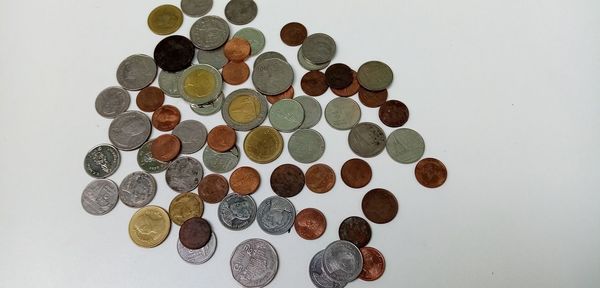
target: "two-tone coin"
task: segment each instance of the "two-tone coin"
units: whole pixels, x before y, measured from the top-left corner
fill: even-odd
[[[227,125],[238,131],[248,131],[257,127],[264,122],[268,113],[268,104],[265,96],[251,89],[239,89],[232,92],[226,97],[221,110],[223,118]]]
[[[209,65],[203,64],[193,65],[185,70],[183,72],[179,80],[178,89],[183,99],[191,104],[203,104],[211,102],[217,99],[217,97],[221,94],[223,83],[222,77],[218,70]]]

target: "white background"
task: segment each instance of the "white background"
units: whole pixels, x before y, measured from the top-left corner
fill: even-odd
[[[140,249],[130,241],[126,228],[134,210],[120,203],[110,214],[98,218],[85,213],[80,204],[81,189],[92,179],[82,169],[83,156],[93,146],[107,141],[108,121],[94,112],[95,95],[104,88],[116,84],[115,71],[120,61],[132,53],[151,54],[160,37],[149,32],[146,22],[148,13],[163,1],[15,1],[1,0],[0,5],[0,219],[0,287],[239,287],[231,276],[228,261],[234,247],[246,238],[261,237],[271,242],[279,252],[280,269],[270,287],[311,287],[307,271],[311,256],[337,238],[337,225],[348,215],[362,215],[359,202],[366,191],[379,186],[392,190],[400,202],[400,212],[392,223],[373,226],[371,245],[385,253],[388,268],[381,279],[371,284],[357,280],[347,287],[596,287],[600,286],[600,191],[598,187],[600,152],[600,1],[501,0],[351,1],[346,0],[258,1],[259,15],[249,26],[261,28],[267,38],[266,50],[280,50],[294,66],[296,95],[302,94],[298,81],[304,72],[295,60],[296,48],[285,46],[279,38],[279,29],[290,20],[305,23],[310,33],[326,32],[336,40],[338,49],[334,62],[343,62],[356,69],[365,61],[378,58],[392,66],[395,78],[389,95],[407,104],[412,114],[406,126],[421,132],[426,142],[426,156],[439,158],[448,166],[449,178],[443,187],[432,190],[421,187],[413,177],[414,165],[395,164],[385,152],[369,161],[374,171],[373,181],[363,189],[348,189],[340,179],[332,192],[320,196],[307,190],[291,199],[298,210],[313,206],[325,212],[329,226],[324,236],[315,241],[302,240],[293,232],[280,236],[265,235],[256,224],[241,232],[228,231],[217,221],[215,205],[206,204],[205,215],[218,236],[218,251],[207,264],[196,266],[183,262],[176,253],[177,225],[163,244],[154,249]],[[320,162],[329,163],[338,173],[343,162],[353,156],[346,142],[347,132],[333,130],[323,119],[315,128],[326,137],[327,150]],[[254,196],[257,202],[273,194],[267,182],[275,166],[292,161],[286,150],[278,160],[268,165],[253,164],[244,156],[239,164],[260,168],[263,184]],[[199,119],[210,129],[222,120],[220,116],[198,117],[179,99],[168,98],[166,102],[180,107],[184,119]],[[160,190],[152,203],[166,208],[176,194],[165,185],[164,173],[156,175]],[[125,175],[137,169],[134,152],[122,152],[122,165],[112,179],[119,183]],[[377,121],[377,110],[363,107],[362,121]],[[215,0],[211,14],[224,16],[225,0]],[[187,17],[178,33],[186,36],[194,19]],[[334,97],[330,92],[318,98],[323,106]],[[238,146],[246,134],[238,133]],[[241,28],[231,24],[232,33]]]

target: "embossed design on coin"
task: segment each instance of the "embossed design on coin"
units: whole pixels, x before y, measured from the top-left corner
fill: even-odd
[[[106,179],[97,179],[90,182],[83,191],[81,197],[81,203],[84,210],[90,214],[95,215],[103,215],[113,210],[119,199],[118,187],[113,181]]]
[[[217,203],[221,201],[225,197],[229,191],[229,185],[226,178],[219,174],[209,174],[204,177],[200,182],[198,186],[198,193],[202,199],[208,203]]]
[[[200,17],[206,15],[211,9],[213,5],[213,0],[182,0],[180,5],[183,12],[187,15],[191,17]]]
[[[323,268],[327,275],[329,275],[333,280],[345,282],[349,282],[355,280],[362,270],[363,259],[359,249],[349,241],[339,240],[328,245],[324,251],[323,258]]]
[[[311,260],[309,267],[309,275],[312,282],[317,288],[341,288],[345,287],[346,283],[341,281],[334,280],[324,272],[323,267],[323,261],[324,249],[315,255]]]
[[[372,170],[369,164],[365,161],[361,159],[355,158],[347,161],[343,164],[341,171],[341,177],[344,183],[348,186],[354,188],[361,188],[367,185],[370,181],[372,177]]]
[[[157,187],[156,181],[152,175],[142,171],[138,171],[129,174],[124,178],[119,186],[119,197],[122,202],[129,207],[138,208],[144,207],[152,201],[156,195]]]
[[[247,195],[241,195],[234,193],[229,193],[220,203],[218,209],[218,217],[223,226],[231,230],[237,231],[245,229],[253,223],[256,217],[257,209],[256,204],[252,197]]]
[[[447,178],[447,170],[444,164],[440,160],[433,158],[425,158],[418,162],[415,168],[415,174],[416,178],[420,184],[428,188],[436,188],[444,184]]]
[[[276,235],[280,235],[289,232],[294,223],[296,211],[292,203],[288,200],[282,197],[276,196],[271,196],[262,201],[257,210],[257,222],[262,230],[269,234]]]
[[[218,96],[222,93],[222,88],[223,84],[222,75],[212,66],[204,64],[197,65],[193,65],[182,72],[178,86],[180,92],[183,99],[190,104],[205,104],[216,100]]]
[[[325,118],[328,123],[334,128],[340,130],[345,130],[350,129],[360,121],[361,115],[361,111],[359,105],[353,100],[349,98],[335,98],[328,103],[325,109]]]
[[[171,202],[169,208],[169,215],[172,221],[177,225],[181,225],[187,220],[194,217],[201,217],[203,213],[204,209],[204,205],[202,200],[197,194],[190,192],[182,193],[176,196]]]
[[[194,264],[202,264],[208,261],[214,254],[216,250],[217,244],[216,236],[214,232],[213,232],[208,243],[203,247],[199,249],[190,249],[184,246],[178,239],[177,248],[178,253],[183,260],[189,263]]]
[[[156,77],[158,69],[152,57],[142,54],[135,54],[137,55],[132,55],[123,60],[118,67],[116,75],[118,83],[126,90],[140,90],[150,85]]]
[[[155,140],[149,140],[148,142],[144,143],[138,151],[137,158],[137,162],[141,169],[149,173],[159,173],[167,169],[169,162],[165,162],[155,159],[152,155],[151,151],[151,147],[154,141]]]
[[[245,25],[249,23],[256,17],[258,9],[256,3],[252,0],[232,0],[227,3],[225,10],[225,15],[228,21],[236,25]]]
[[[245,61],[250,55],[251,48],[250,43],[246,39],[240,38],[236,38],[234,37],[225,43],[224,48],[224,53],[227,59],[238,62],[241,61]]]
[[[218,152],[225,152],[231,150],[235,145],[237,137],[235,131],[230,127],[226,125],[217,125],[209,132],[207,137],[208,145],[210,148]]]
[[[151,31],[159,35],[167,35],[173,33],[179,29],[183,22],[183,14],[181,10],[176,6],[167,4],[159,6],[152,10],[148,17],[147,23]]]
[[[233,170],[238,163],[240,158],[240,154],[238,149],[235,145],[231,150],[221,153],[214,150],[208,146],[206,146],[203,153],[203,162],[206,167],[210,170],[217,173],[225,173]]]
[[[382,128],[375,124],[370,122],[362,122],[353,127],[348,135],[348,142],[352,151],[359,156],[367,158],[376,156],[384,150],[386,143],[386,135]]]
[[[270,283],[276,275],[278,268],[278,256],[272,245],[268,242],[262,239],[248,239],[239,244],[233,252],[230,262],[231,271],[235,280],[245,287],[263,287]]]
[[[379,188],[371,190],[365,194],[362,200],[362,210],[366,217],[371,221],[375,223],[382,224],[392,221],[395,217],[398,211],[398,203],[396,197],[392,193],[387,190]]]
[[[221,110],[223,118],[227,125],[238,131],[248,131],[257,127],[266,119],[268,111],[268,104],[265,96],[251,89],[239,89],[232,92],[226,97]]]
[[[228,24],[225,20],[217,16],[209,16],[200,17],[192,26],[190,32],[190,38],[196,47],[202,50],[213,50],[218,48],[224,44],[228,39],[230,31]]]
[[[158,77],[158,84],[161,90],[168,96],[177,98],[181,97],[179,89],[179,84],[180,78],[183,72],[181,71],[174,73],[169,72],[161,70]]]
[[[109,127],[109,139],[116,148],[127,151],[136,149],[142,145],[149,138],[152,128],[149,118],[144,113],[137,111],[127,111],[117,116],[111,123]]]
[[[191,157],[184,156],[172,161],[166,171],[165,176],[167,184],[170,188],[177,192],[188,192],[196,188],[203,175],[203,169],[199,161]]]
[[[371,230],[370,226],[366,220],[360,217],[356,216],[352,216],[347,218],[340,224],[339,231],[339,236],[341,240],[345,240],[350,242],[355,245],[359,248],[363,247],[367,245],[371,238]]]
[[[86,155],[84,162],[84,168],[87,174],[95,178],[105,178],[111,176],[117,170],[120,165],[120,154],[118,150],[113,146],[108,144],[101,144],[92,148]]]
[[[276,194],[282,197],[292,197],[296,195],[301,192],[303,188],[305,183],[305,179],[304,174],[300,168],[294,165],[290,164],[284,164],[277,167],[271,174],[270,183],[273,190]]]
[[[130,95],[128,91],[120,87],[109,87],[101,91],[96,98],[95,103],[95,108],[98,114],[106,118],[114,118],[118,115],[126,111],[130,104]]]
[[[250,70],[248,66],[245,62],[238,62],[232,61],[224,65],[221,73],[223,77],[223,81],[231,85],[239,85],[243,83],[248,79],[250,74]]]
[[[266,95],[277,95],[287,90],[292,85],[294,77],[294,73],[290,64],[279,59],[272,58],[263,60],[260,63],[256,64],[254,71],[252,73],[252,81],[257,90]]]
[[[324,214],[320,210],[313,208],[306,208],[299,212],[296,216],[294,224],[295,229],[298,235],[304,239],[309,240],[313,240],[319,238],[325,232],[327,223]]]
[[[175,128],[172,133],[174,135],[181,141],[181,153],[186,154],[190,154],[194,153],[198,151],[205,145],[207,138],[207,130],[205,126],[200,122],[195,120],[186,120],[179,123]]]
[[[261,126],[254,129],[247,134],[244,140],[244,150],[248,158],[254,162],[263,164],[271,162],[275,160],[281,155],[283,148],[283,139],[279,131],[269,126]]]
[[[179,123],[181,119],[181,114],[177,107],[170,105],[164,105],[155,110],[152,116],[152,124],[157,130],[165,132],[173,130]]]
[[[181,226],[179,233],[179,239],[183,246],[190,249],[199,249],[203,247],[207,244],[211,237],[212,231],[210,224],[204,219],[200,217],[194,217],[185,221]]]
[[[301,104],[291,99],[282,99],[271,106],[268,117],[272,126],[276,129],[282,132],[291,132],[298,128],[302,123],[304,119],[304,111]]]
[[[247,166],[243,166],[238,168],[231,173],[229,180],[229,182],[232,190],[237,193],[243,195],[248,195],[254,193],[258,188],[261,182],[260,175],[256,169]]]
[[[372,247],[364,247],[360,249],[363,259],[363,268],[359,276],[360,279],[366,281],[373,281],[379,279],[383,274],[385,270],[385,259],[382,253],[378,250]]]
[[[300,129],[293,133],[289,140],[288,145],[288,150],[293,159],[301,163],[311,163],[316,161],[321,158],[324,153],[325,149],[325,141],[320,133],[312,129]]]
[[[306,175],[306,185],[308,189],[316,193],[325,193],[330,191],[334,187],[336,180],[336,176],[334,170],[329,166],[325,164],[316,164],[308,168]]]
[[[425,149],[425,144],[423,139],[419,133],[411,129],[405,128],[401,128],[392,132],[387,139],[386,149],[391,158],[400,163],[407,164],[413,163],[419,160],[423,156]]]
[[[221,92],[217,99],[211,102],[203,104],[190,104],[190,109],[191,107],[192,111],[199,115],[203,116],[207,116],[212,115],[220,111],[223,105],[224,99],[224,94]]]
[[[140,209],[134,213],[129,223],[129,233],[130,237],[135,244],[141,247],[148,248],[152,248],[157,246],[163,242],[167,237],[170,231],[171,223],[168,213],[162,208],[157,206],[150,205]]]

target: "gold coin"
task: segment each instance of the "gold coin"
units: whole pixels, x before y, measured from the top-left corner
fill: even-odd
[[[209,71],[199,65],[197,65],[189,68],[184,72],[182,82],[183,95],[186,101],[193,103],[203,103],[211,99],[216,93],[218,84],[214,72]],[[219,73],[219,77],[221,77]]]
[[[181,225],[187,220],[194,217],[202,217],[204,207],[203,202],[199,196],[199,195],[189,192],[180,194],[173,199],[170,204],[169,209],[169,215],[172,221],[177,225]]]
[[[166,238],[170,231],[171,222],[168,213],[162,208],[157,206],[149,205],[138,210],[132,217],[129,223],[129,233],[130,237],[135,244],[141,247],[150,248],[155,247],[162,243]]]
[[[148,17],[148,25],[151,31],[159,35],[167,35],[173,33],[179,29],[183,22],[183,14],[181,10],[177,7],[173,5],[161,5],[152,10]]]
[[[249,123],[257,118],[261,110],[261,106],[259,100],[255,96],[251,95],[240,95],[233,99],[229,107],[229,115],[231,119],[239,123],[245,124]]]
[[[248,158],[255,162],[263,164],[272,162],[279,157],[283,149],[283,139],[279,131],[269,126],[259,126],[248,133],[245,138],[243,147]]]

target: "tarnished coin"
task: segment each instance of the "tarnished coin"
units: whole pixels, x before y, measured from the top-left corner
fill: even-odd
[[[227,3],[225,10],[225,15],[228,21],[236,25],[245,25],[249,23],[256,17],[257,13],[257,7],[256,3],[252,0],[232,0]]]
[[[266,59],[256,64],[254,71],[252,73],[252,80],[254,85],[258,91],[266,95],[274,95],[279,94],[287,90],[292,85],[294,77],[294,73],[290,64],[277,58],[269,58],[271,59]]]
[[[165,162],[155,159],[152,155],[151,151],[151,147],[154,141],[155,140],[149,140],[148,142],[144,143],[138,151],[137,158],[137,162],[140,168],[145,171],[149,173],[159,173],[167,169],[169,162]]]
[[[226,21],[220,17],[210,15],[199,18],[192,26],[190,32],[190,38],[196,47],[202,50],[213,50],[222,46],[229,38],[230,30]]]
[[[239,89],[232,92],[226,97],[221,110],[223,118],[227,125],[238,131],[248,131],[257,127],[266,119],[268,112],[268,104],[265,96],[251,89]]]
[[[337,63],[331,65],[326,69],[325,74],[328,86],[334,89],[342,89],[347,87],[351,85],[353,81],[353,71],[350,67],[345,64],[341,63]]]
[[[229,190],[229,185],[227,180],[224,176],[217,174],[209,174],[204,177],[200,182],[198,186],[198,193],[201,199],[208,203],[214,204],[222,201],[224,197],[228,194]]]
[[[294,223],[296,211],[292,203],[288,200],[282,197],[276,196],[271,196],[262,201],[257,210],[257,221],[261,229],[268,234],[276,235],[280,235],[290,231]]]
[[[344,163],[341,169],[341,177],[344,183],[348,186],[354,188],[361,188],[367,185],[370,181],[372,177],[372,171],[370,165],[365,161],[361,159],[355,158],[349,160]]]
[[[287,90],[282,93],[275,95],[270,95],[266,96],[267,101],[272,104],[274,104],[279,101],[285,99],[292,99],[294,96],[294,90],[293,86],[290,86]]]
[[[177,195],[171,202],[169,208],[169,215],[174,224],[181,225],[187,220],[194,217],[201,217],[203,213],[204,209],[204,205],[202,200],[196,193],[188,192]]]
[[[208,243],[203,247],[199,249],[190,249],[186,247],[178,240],[177,249],[178,253],[183,260],[189,263],[194,264],[202,264],[208,261],[214,254],[216,250],[217,244],[216,236],[214,232],[213,232]]]
[[[122,181],[119,187],[119,197],[122,202],[129,207],[138,208],[144,207],[154,199],[157,191],[157,185],[153,175],[141,171],[137,171],[127,175]]]
[[[360,86],[357,79],[357,73],[353,71],[352,72],[352,81],[350,85],[344,88],[338,89],[336,89],[332,87],[331,90],[335,95],[342,97],[349,97],[354,95],[359,92]]]
[[[328,123],[334,128],[340,130],[346,130],[350,129],[360,121],[361,115],[361,111],[359,105],[353,100],[349,98],[335,98],[328,103],[325,109],[325,118]]]
[[[115,87],[109,87],[101,91],[96,98],[95,103],[95,108],[98,114],[106,118],[114,118],[118,115],[124,112],[129,108],[130,102],[130,95],[128,91],[120,87],[113,86]]]
[[[180,78],[183,72],[182,71],[174,73],[169,72],[161,70],[158,77],[158,84],[161,90],[168,96],[177,98],[181,97],[179,89],[179,84]]]
[[[200,217],[194,217],[185,221],[181,226],[179,233],[179,240],[183,246],[189,249],[199,249],[205,246],[209,241],[212,234],[212,230],[210,224],[204,219]]]
[[[444,184],[447,178],[447,170],[444,164],[440,160],[433,158],[425,158],[418,162],[415,168],[415,174],[416,178],[420,184],[428,188],[436,188]]]
[[[362,122],[353,127],[348,135],[348,143],[352,151],[358,156],[367,158],[376,156],[383,151],[386,145],[386,135],[382,128],[375,124],[370,122]]]
[[[200,64],[206,64],[212,66],[216,69],[221,69],[226,63],[227,65],[228,60],[225,56],[224,51],[224,45],[218,48],[213,50],[198,50],[197,55],[197,59]]]
[[[205,104],[214,101],[222,93],[222,77],[218,70],[209,65],[203,64],[193,65],[185,70],[181,75],[178,88],[184,100],[192,104]]]
[[[317,124],[321,120],[322,110],[320,103],[312,97],[304,96],[299,96],[294,99],[301,104],[304,111],[304,119],[302,123],[298,129],[306,129],[311,128]]]
[[[170,188],[177,192],[187,192],[191,191],[197,187],[200,180],[203,176],[203,168],[199,161],[191,157],[184,156],[176,159],[170,163],[166,171],[165,176],[167,184]]]
[[[106,179],[97,179],[90,182],[84,189],[81,196],[81,203],[84,210],[90,214],[95,215],[103,215],[113,210],[119,199],[118,187],[113,181]]]
[[[167,162],[172,160],[180,154],[181,148],[181,142],[176,136],[168,134],[163,134],[156,138],[150,148],[152,157],[160,161]]]
[[[238,149],[235,145],[231,150],[221,153],[214,150],[208,146],[206,146],[203,153],[203,162],[206,167],[210,170],[217,173],[225,173],[233,170],[238,163],[240,158],[240,154]]]
[[[382,122],[387,126],[392,127],[400,127],[404,125],[408,121],[409,117],[409,112],[408,108],[405,104],[400,101],[396,100],[387,100],[379,109],[379,117]]]
[[[297,59],[300,65],[307,70],[311,71],[320,70],[326,68],[330,63],[331,62],[327,62],[320,64],[316,64],[308,60],[304,55],[301,48],[299,48],[297,54]]]
[[[335,54],[336,50],[336,44],[334,40],[329,35],[322,33],[316,33],[308,36],[304,41],[301,48],[302,49],[302,53],[306,59],[315,64],[320,64],[328,62],[332,60]]]
[[[281,155],[284,145],[282,135],[275,129],[268,126],[259,126],[248,133],[245,138],[243,148],[245,153],[249,159],[257,163],[265,164],[273,161]]]
[[[167,35],[173,33],[179,29],[183,22],[183,14],[181,10],[177,7],[173,5],[161,5],[152,10],[148,17],[147,23],[151,31],[156,34],[161,35]]]
[[[212,8],[213,4],[213,0],[182,0],[180,5],[183,12],[187,15],[191,17],[200,17],[206,15]]]
[[[308,95],[313,96],[319,96],[323,94],[327,91],[328,87],[327,80],[325,74],[320,71],[309,71],[302,76],[301,83],[301,87],[304,92]]]
[[[301,163],[311,163],[316,161],[321,158],[324,153],[325,149],[325,142],[321,134],[313,129],[300,129],[293,133],[289,140],[288,145],[288,150],[292,158],[297,161]]]
[[[324,250],[323,259],[323,266],[324,272],[334,280],[336,281],[349,282],[355,280],[362,270],[363,259],[359,249],[355,245],[350,242],[342,240],[337,240],[328,245]]]
[[[155,48],[154,53],[154,58],[158,67],[165,71],[174,72],[182,71],[191,65],[195,55],[195,46],[188,38],[178,35],[173,35],[168,37],[167,37],[160,41]]]
[[[206,116],[212,115],[220,111],[223,105],[224,99],[224,94],[221,92],[217,99],[211,102],[203,104],[190,104],[192,111],[199,115]]]
[[[231,85],[239,85],[243,83],[248,79],[250,74],[250,70],[248,66],[245,62],[239,62],[231,61],[226,64],[223,67],[222,73],[223,81]]]
[[[284,164],[279,166],[272,172],[270,180],[271,187],[276,194],[282,197],[292,197],[296,195],[301,192],[304,186],[305,182],[305,178],[304,174],[300,168],[294,165],[290,164]]]
[[[255,28],[250,27],[246,27],[239,30],[235,33],[233,37],[241,38],[246,40],[250,43],[251,49],[251,55],[253,56],[257,55],[264,49],[265,45],[265,38],[262,32]]]
[[[253,193],[257,190],[259,186],[261,181],[259,172],[255,169],[247,166],[243,166],[238,168],[231,173],[229,180],[230,186],[233,191],[239,194],[244,195],[248,195]]]
[[[218,209],[218,217],[223,226],[231,230],[237,231],[245,229],[252,224],[256,217],[257,209],[256,204],[251,196],[245,195],[241,195],[234,193],[229,193],[220,203]]]
[[[334,170],[329,166],[325,164],[317,164],[310,166],[306,173],[306,185],[308,189],[316,193],[325,193],[330,191],[334,187],[336,180],[336,176]]]
[[[366,89],[362,87],[360,87],[358,91],[358,94],[360,102],[364,105],[371,108],[375,108],[379,107],[385,103],[387,99],[388,95],[388,93],[387,89],[385,89],[378,91],[371,91]]]
[[[294,225],[296,231],[298,235],[304,239],[309,240],[313,240],[319,238],[325,232],[326,228],[326,219],[324,215],[320,210],[313,208],[306,208],[301,211],[296,215]]]
[[[289,46],[297,46],[303,43],[307,36],[307,31],[306,27],[302,24],[297,22],[290,22],[283,26],[280,32],[280,37],[285,44]]]
[[[369,90],[373,91],[377,91],[385,89],[389,87],[393,80],[393,73],[390,67],[386,64],[382,62],[378,61],[370,61],[363,64],[359,67],[357,77],[359,82],[361,86]]]
[[[173,130],[179,123],[181,119],[181,114],[177,107],[170,105],[164,105],[155,110],[152,116],[152,124],[157,130],[165,132]]]
[[[135,212],[130,221],[128,229],[130,237],[135,244],[141,247],[148,248],[152,248],[157,246],[165,240],[169,234],[171,226],[171,222],[168,213],[162,208],[158,206],[151,205],[144,207]]]
[[[165,99],[164,92],[159,88],[152,86],[148,86],[150,87],[143,88],[138,94],[136,98],[136,104],[141,111],[148,112],[152,112],[159,108],[159,107],[163,105]]]
[[[367,245],[371,238],[371,230],[370,226],[366,220],[360,217],[356,216],[352,216],[347,218],[340,224],[339,231],[339,236],[341,240],[345,240],[351,242],[359,248],[363,247]]]
[[[261,239],[248,239],[239,244],[235,249],[231,257],[230,264],[232,274],[235,280],[245,287],[264,287],[272,281],[278,270],[278,256],[275,250],[271,244],[265,240]]]
[[[256,67],[256,65],[266,59],[270,59],[274,58],[279,59],[283,61],[287,62],[287,59],[281,53],[274,51],[268,51],[261,54],[255,59],[254,63],[254,67]]]
[[[209,147],[218,152],[225,152],[231,150],[235,146],[237,138],[235,130],[230,127],[226,125],[218,125],[212,129],[208,134],[207,141]]]
[[[149,138],[152,128],[149,118],[144,113],[137,111],[127,111],[117,116],[111,123],[109,127],[109,139],[115,147],[121,150],[127,151],[136,149],[142,145]]]
[[[207,130],[205,126],[200,122],[195,120],[186,120],[179,123],[175,128],[172,133],[174,135],[181,141],[181,153],[186,154],[191,154],[196,152],[200,150],[205,144],[207,140]]]
[[[419,160],[423,156],[425,149],[425,144],[423,139],[419,133],[411,129],[405,128],[401,128],[392,132],[387,139],[386,149],[391,158],[400,163],[407,164],[413,163]]]
[[[116,75],[118,83],[126,90],[139,90],[150,85],[155,80],[158,69],[152,57],[142,54],[136,54],[128,57],[119,64]]]
[[[385,259],[382,253],[378,250],[372,247],[361,247],[360,251],[363,258],[363,267],[361,272],[359,275],[359,279],[366,281],[373,281],[379,279],[383,274],[385,270]]]
[[[365,194],[362,200],[362,210],[368,220],[378,224],[382,224],[387,223],[393,220],[397,214],[398,210],[398,203],[395,196],[387,190],[379,188],[370,190],[367,194]]]
[[[250,56],[251,47],[249,42],[246,39],[234,37],[225,43],[224,48],[224,53],[227,59],[231,61],[243,61]]]
[[[291,99],[282,99],[271,106],[268,115],[271,125],[276,129],[282,132],[291,132],[298,128],[302,123],[304,119],[304,111],[301,104]]]
[[[323,265],[323,261],[324,249],[315,255],[311,260],[309,267],[309,275],[312,282],[317,288],[342,288],[346,286],[346,282],[334,280],[324,272]]]
[[[117,170],[120,165],[120,154],[118,150],[113,146],[109,144],[101,144],[94,147],[89,151],[88,151],[84,160],[84,169],[89,176],[96,178],[105,178],[111,176]]]

